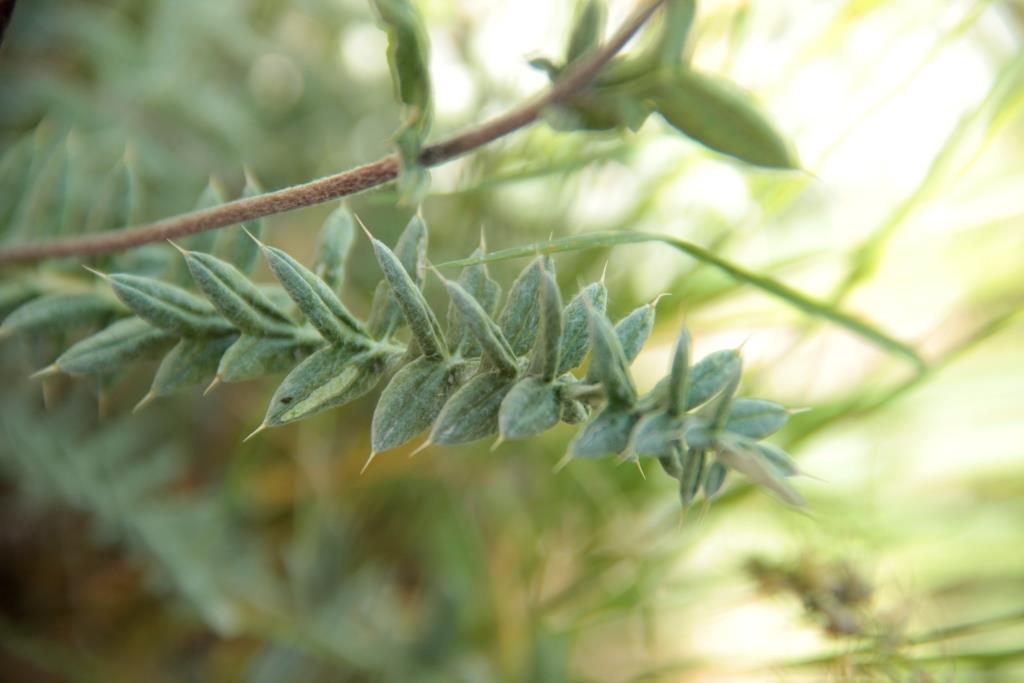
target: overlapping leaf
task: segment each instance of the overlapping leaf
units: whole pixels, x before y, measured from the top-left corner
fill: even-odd
[[[133,360],[164,354],[146,401],[205,381],[243,381],[289,370],[274,394],[260,429],[280,426],[347,403],[369,393],[393,371],[377,402],[371,427],[373,453],[394,449],[429,430],[428,444],[457,444],[497,435],[506,440],[534,437],[561,422],[583,425],[569,446],[569,456],[587,459],[612,456],[657,458],[666,473],[679,481],[680,500],[687,506],[701,493],[709,500],[719,494],[729,470],[736,470],[793,505],[801,499],[786,479],[799,473],[791,458],[777,447],[757,442],[785,425],[789,412],[775,402],[737,397],[742,361],[737,351],[716,351],[690,367],[690,333],[682,329],[665,378],[647,395],[639,396],[628,368],[653,331],[654,304],[641,305],[613,326],[604,313],[608,293],[601,282],[585,286],[564,308],[550,260],[536,257],[515,280],[496,320],[500,289],[481,264],[471,263],[455,282],[440,276],[450,300],[445,334],[421,290],[427,225],[416,215],[393,250],[371,236],[371,243],[384,277],[368,324],[351,314],[325,276],[339,284],[352,237],[352,218],[341,209],[327,218],[316,274],[276,247],[259,244],[281,288],[257,285],[233,265],[205,252],[181,250],[200,295],[158,279],[123,273],[103,276],[132,315],[71,346],[46,372],[61,371],[109,380]],[[90,293],[38,299],[10,315],[4,329],[48,333],[79,324],[102,321],[121,310],[109,299]],[[587,376],[581,379],[568,372],[582,363],[589,349],[591,356]],[[412,337],[407,345],[396,341],[395,332],[407,325]]]
[[[403,106],[404,119],[395,139],[401,161],[401,172],[399,176],[399,188],[406,202],[416,204],[425,192],[429,181],[428,171],[422,166],[419,158],[433,120],[433,100],[429,66],[429,40],[422,18],[411,0],[370,0],[388,39],[388,60],[396,98]]]

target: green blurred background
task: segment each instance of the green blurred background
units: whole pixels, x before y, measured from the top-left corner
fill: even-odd
[[[30,382],[28,372],[51,362],[64,339],[6,339],[0,347],[0,679],[14,681],[1024,681],[1024,323],[1018,313],[1024,300],[1024,4],[1009,1],[863,0],[704,1],[700,6],[692,60],[751,89],[798,148],[808,173],[754,171],[705,152],[652,119],[637,134],[556,132],[540,124],[435,171],[425,210],[435,263],[467,255],[483,230],[492,249],[603,229],[633,229],[681,237],[865,318],[921,350],[930,368],[919,376],[903,361],[661,246],[643,245],[557,256],[563,292],[607,269],[613,319],[665,291],[654,336],[633,367],[641,389],[665,372],[674,335],[685,318],[700,354],[745,342],[746,392],[805,408],[777,438],[812,476],[797,481],[810,506],[797,512],[735,478],[712,507],[681,514],[673,480],[608,461],[575,463],[554,472],[573,430],[564,426],[523,444],[430,449],[410,460],[407,448],[380,456],[362,477],[373,398],[240,442],[261,419],[274,379],[165,399],[131,417],[152,371],[135,371],[104,391],[105,418],[97,417],[96,389],[81,381]],[[31,239],[43,223],[68,233],[118,222],[108,208],[124,166],[131,170],[133,200],[118,213],[133,223],[189,210],[211,174],[237,195],[247,166],[268,188],[285,186],[378,158],[398,124],[381,33],[362,0],[21,0],[0,53],[0,210],[7,243]],[[426,1],[439,137],[513,105],[545,84],[526,59],[560,52],[575,7],[570,0]],[[327,205],[270,219],[266,238],[308,263]],[[350,205],[376,233],[391,242],[409,217],[387,189],[355,198]],[[351,261],[346,301],[365,314],[379,273],[363,241]],[[506,286],[519,263],[493,268]],[[613,2],[613,24],[631,3]]]

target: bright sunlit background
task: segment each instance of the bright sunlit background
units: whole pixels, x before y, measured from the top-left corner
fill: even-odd
[[[3,498],[0,677],[12,680],[166,680],[765,681],[1024,681],[1024,319],[1024,4],[1013,0],[702,0],[690,47],[696,68],[732,78],[751,91],[798,150],[805,172],[761,172],[708,153],[652,117],[638,133],[557,132],[541,124],[434,171],[425,210],[434,262],[466,256],[483,234],[495,250],[574,233],[626,229],[679,236],[862,318],[920,350],[929,367],[921,374],[899,357],[654,243],[556,257],[563,294],[607,271],[613,318],[663,293],[654,336],[632,368],[642,390],[664,375],[677,331],[684,320],[695,337],[696,355],[743,344],[747,392],[804,409],[775,440],[795,455],[807,475],[796,482],[810,504],[799,512],[734,478],[716,504],[681,515],[672,479],[610,462],[576,463],[552,472],[574,431],[564,426],[526,444],[430,449],[409,461],[406,448],[382,457],[361,478],[372,399],[239,445],[258,422],[275,382],[225,387],[202,399],[192,394],[157,404],[148,418],[129,416],[149,377],[119,383],[109,417],[85,431],[114,430],[108,446],[138,458],[168,448],[191,475],[176,491],[210,508],[233,550],[194,537],[199,518],[139,530],[127,508],[111,511],[45,472],[54,445],[31,434],[63,428],[57,417],[16,407],[38,399],[39,387],[24,378],[54,349],[4,341],[4,455]],[[22,0],[0,54],[0,216],[21,215],[8,240],[28,240],[46,203],[19,184],[61,148],[81,172],[70,184],[67,216],[91,203],[104,174],[122,156],[141,178],[135,221],[188,210],[211,173],[240,191],[244,163],[269,187],[280,187],[378,158],[398,123],[385,57],[386,41],[363,0]],[[546,85],[529,58],[561,55],[575,6],[571,0],[422,0],[432,43],[437,138],[503,111]],[[337,533],[319,542],[327,585],[349,591],[320,611],[278,614],[282,569],[310,507]],[[267,239],[308,262],[325,207],[272,218]],[[351,205],[376,232],[393,240],[408,216],[389,189],[356,198]],[[352,308],[365,313],[378,275],[365,244],[359,244],[348,287]],[[869,585],[871,595],[848,608],[820,598],[838,585]],[[95,402],[87,390],[64,388],[64,400],[91,417]],[[394,663],[380,678],[346,668],[354,661]],[[615,0],[609,24],[617,25],[634,4]],[[522,263],[493,268],[506,285]],[[112,470],[97,485],[115,490],[119,473]]]

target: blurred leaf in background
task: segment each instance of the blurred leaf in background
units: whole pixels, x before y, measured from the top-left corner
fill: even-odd
[[[927,368],[918,372],[899,356],[658,242],[556,254],[564,299],[606,269],[613,321],[665,292],[651,340],[631,366],[643,392],[668,369],[682,320],[694,331],[694,357],[743,343],[744,394],[810,409],[791,417],[775,443],[797,456],[810,514],[795,513],[736,478],[727,480],[714,505],[680,519],[678,483],[606,461],[576,462],[553,472],[575,431],[564,427],[492,452],[479,445],[432,448],[409,460],[410,444],[380,458],[362,475],[375,396],[241,443],[263,414],[278,377],[165,399],[159,411],[129,415],[156,370],[102,373],[88,382],[26,377],[124,310],[72,261],[59,261],[0,282],[0,314],[59,285],[62,325],[0,340],[0,511],[0,677],[11,680],[584,681],[1016,680],[1024,676],[1024,437],[1021,274],[1024,270],[1022,7],[1007,0],[960,0],[946,3],[791,0],[775,3],[705,0],[685,36],[640,38],[637,45],[691,75],[734,82],[775,133],[794,144],[804,171],[752,169],[678,134],[685,120],[619,107],[611,130],[554,112],[541,124],[433,171],[423,210],[431,225],[430,260],[439,264],[471,253],[484,231],[491,251],[600,231],[630,230],[686,241],[852,315],[920,351]],[[407,113],[392,96],[386,36],[369,4],[355,0],[21,0],[0,48],[0,215],[4,244],[149,220],[191,209],[213,176],[225,197],[240,196],[251,176],[270,189],[300,182],[388,154]],[[429,36],[434,136],[444,135],[521,101],[548,81],[526,61],[541,54],[578,58],[603,29],[591,2],[414,2]],[[264,220],[263,239],[311,265],[325,206]],[[364,318],[380,273],[365,241],[356,239],[344,273],[347,306]],[[392,245],[410,219],[388,188],[353,199],[351,208]],[[97,269],[169,274],[180,256],[164,244],[88,261]],[[491,277],[508,284],[523,263],[498,260]],[[609,25],[632,8],[629,2],[610,2]],[[435,305],[448,301],[435,280],[424,292]],[[256,265],[254,280],[271,282],[265,266]]]

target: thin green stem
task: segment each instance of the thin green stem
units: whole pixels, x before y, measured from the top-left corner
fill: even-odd
[[[910,346],[888,335],[876,327],[823,301],[815,299],[783,283],[764,275],[751,271],[718,256],[703,247],[674,237],[646,233],[624,232],[600,232],[561,238],[493,252],[485,256],[446,262],[439,267],[451,267],[535,256],[538,252],[547,254],[649,242],[663,243],[723,272],[732,278],[755,287],[810,315],[830,321],[890,352],[909,360],[919,373],[925,370],[926,364],[920,355]]]

